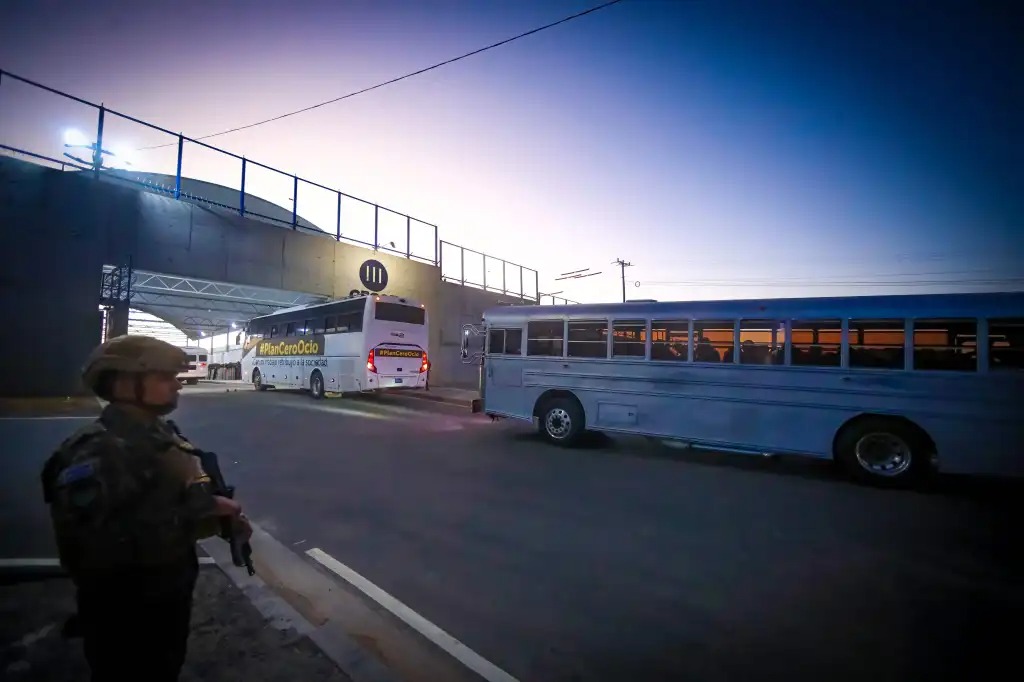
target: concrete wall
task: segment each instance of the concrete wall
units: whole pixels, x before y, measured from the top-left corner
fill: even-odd
[[[340,297],[362,287],[358,267],[370,257],[382,262],[389,272],[386,293],[415,298],[426,305],[431,321],[432,385],[476,385],[476,368],[463,366],[458,355],[462,323],[479,321],[483,309],[504,302],[520,302],[515,298],[441,282],[438,267],[242,217],[226,210],[203,207],[118,183],[97,181],[88,173],[64,173],[15,159],[0,157],[0,242],[6,261],[0,275],[0,301],[7,316],[6,334],[0,336],[0,396],[68,395],[82,392],[76,371],[101,334],[98,306],[101,266],[126,264],[131,256],[134,268],[175,275]]]
[[[230,207],[237,207],[240,202],[240,190],[192,178],[182,177],[180,188],[183,200],[193,203],[205,201],[218,203]],[[111,169],[107,171],[106,178],[115,177],[122,178],[127,182],[149,184],[166,190],[173,189],[177,177],[164,174]],[[247,193],[245,199],[245,211],[261,214],[272,220],[290,224],[292,219],[292,212],[290,208],[286,208]],[[304,218],[299,214],[296,221],[299,226],[311,229],[327,228],[328,234],[333,231],[332,226],[318,226]]]

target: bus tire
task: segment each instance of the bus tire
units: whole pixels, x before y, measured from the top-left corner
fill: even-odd
[[[252,383],[255,389],[259,391],[263,391],[267,390],[267,386],[262,382],[262,378],[259,368],[253,370],[252,377]]]
[[[319,370],[314,370],[310,378],[310,395],[317,400],[323,399],[325,390],[323,377]]]
[[[541,434],[547,441],[560,446],[570,446],[578,442],[585,430],[585,421],[584,412],[579,402],[575,397],[555,396],[546,400],[539,410],[539,430]]]
[[[843,427],[837,435],[834,446],[834,456],[849,476],[857,482],[883,488],[906,488],[918,482],[927,469],[930,459],[927,435],[911,423],[901,419],[871,416],[853,420]]]

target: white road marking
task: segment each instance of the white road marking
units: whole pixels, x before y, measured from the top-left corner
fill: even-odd
[[[518,682],[515,678],[480,656],[453,637],[354,571],[318,548],[311,548],[304,553],[352,585],[396,616],[447,653],[489,682]]]
[[[9,558],[7,559],[0,559],[0,569],[45,568],[61,566],[58,558]],[[199,565],[213,565],[217,562],[211,557],[203,556],[198,558]]]

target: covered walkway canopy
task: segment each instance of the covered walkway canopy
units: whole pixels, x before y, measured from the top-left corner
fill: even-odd
[[[177,328],[190,338],[198,338],[201,334],[214,335],[241,328],[249,319],[286,307],[325,301],[327,297],[312,294],[183,277],[147,271],[135,270],[131,275],[129,307],[163,319]],[[111,274],[117,267],[109,265],[103,267],[105,276]]]

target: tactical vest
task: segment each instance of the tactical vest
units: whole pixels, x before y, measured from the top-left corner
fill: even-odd
[[[190,456],[178,450],[174,437],[161,424],[112,429],[102,418],[66,439],[48,461],[43,472],[44,497],[49,504],[61,562],[73,576],[126,569],[164,566],[191,559],[194,554],[196,523],[182,514],[184,494],[190,483],[182,475],[181,458]]]

